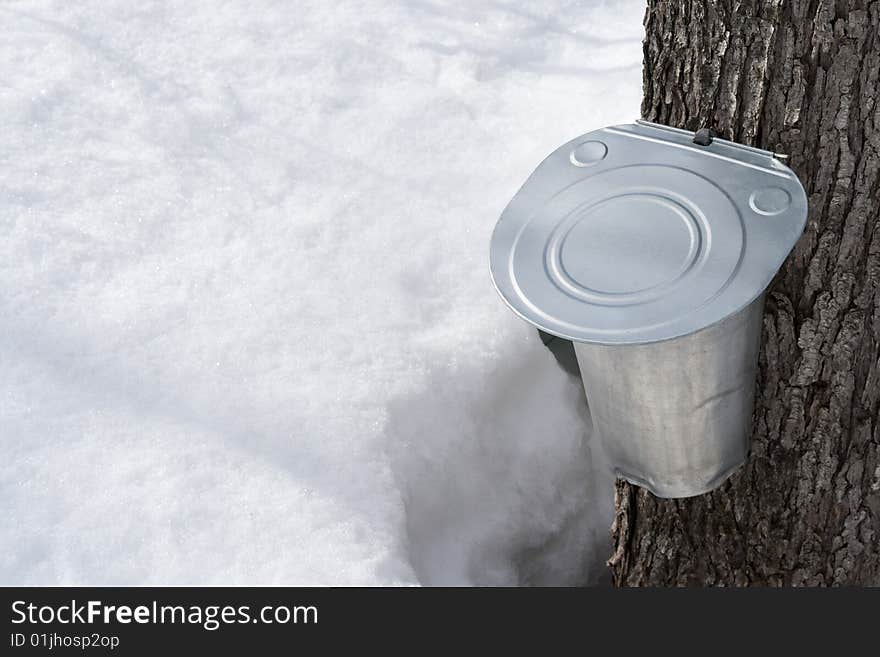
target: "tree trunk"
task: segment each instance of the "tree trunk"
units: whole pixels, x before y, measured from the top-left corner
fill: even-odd
[[[745,466],[717,491],[685,500],[663,500],[625,482],[617,482],[614,553],[609,562],[616,585],[795,585],[880,584],[880,361],[880,297],[880,103],[877,98],[880,69],[880,0],[728,0],[649,0],[645,21],[643,116],[648,120],[693,130],[713,126],[721,137],[791,155],[789,163],[806,187],[810,207],[807,229],[771,287],[765,311],[750,456]]]

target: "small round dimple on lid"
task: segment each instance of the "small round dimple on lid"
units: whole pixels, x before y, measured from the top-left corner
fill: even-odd
[[[775,215],[780,213],[787,209],[791,203],[791,196],[785,189],[778,187],[768,187],[754,191],[750,196],[749,202],[751,209],[760,214],[765,215]]]
[[[587,140],[571,150],[570,161],[577,166],[589,166],[595,164],[605,157],[607,153],[607,147],[601,141],[591,140]]]
[[[701,329],[740,309],[761,294],[802,231],[806,216],[806,199],[797,177],[768,153],[715,138],[708,148],[692,144],[692,133],[642,123],[598,130],[561,147],[540,165],[506,209],[493,234],[490,257],[493,279],[504,300],[520,315],[546,332],[579,341],[619,345],[669,339]]]

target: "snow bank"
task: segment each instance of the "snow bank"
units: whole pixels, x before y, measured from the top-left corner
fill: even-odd
[[[590,449],[583,395],[527,326],[501,305],[488,278],[487,242],[498,213],[538,161],[565,139],[601,125],[632,120],[638,113],[642,3],[240,2],[32,2],[4,2],[0,60],[0,429],[4,457],[0,462],[0,581],[4,584],[475,584],[582,583],[595,578],[605,550],[611,487]]]

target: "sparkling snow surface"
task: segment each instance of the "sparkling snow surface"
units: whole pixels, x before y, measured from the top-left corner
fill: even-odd
[[[488,239],[498,215],[532,169],[561,142],[602,125],[632,121],[639,114],[642,2],[269,2],[33,1],[0,4],[0,518],[0,584],[578,584],[596,580],[608,550],[612,482],[590,449],[588,416],[578,383],[561,369],[530,327],[513,315],[495,294],[488,273]]]

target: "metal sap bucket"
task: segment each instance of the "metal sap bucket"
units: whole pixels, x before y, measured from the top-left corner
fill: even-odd
[[[700,494],[714,489],[745,461],[748,451],[748,432],[752,411],[763,310],[763,295],[742,310],[714,325],[691,334],[663,342],[628,346],[612,346],[584,343],[573,343],[595,428],[606,454],[620,476],[663,497],[677,498]]]
[[[594,131],[562,146],[540,165],[506,208],[493,234],[490,257],[493,280],[504,301],[518,314],[544,332],[573,341],[596,434],[617,474],[661,497],[685,497],[704,493],[720,485],[747,457],[765,289],[802,232],[807,214],[807,198],[796,176],[771,153],[718,139],[696,140],[694,133],[643,122]]]

